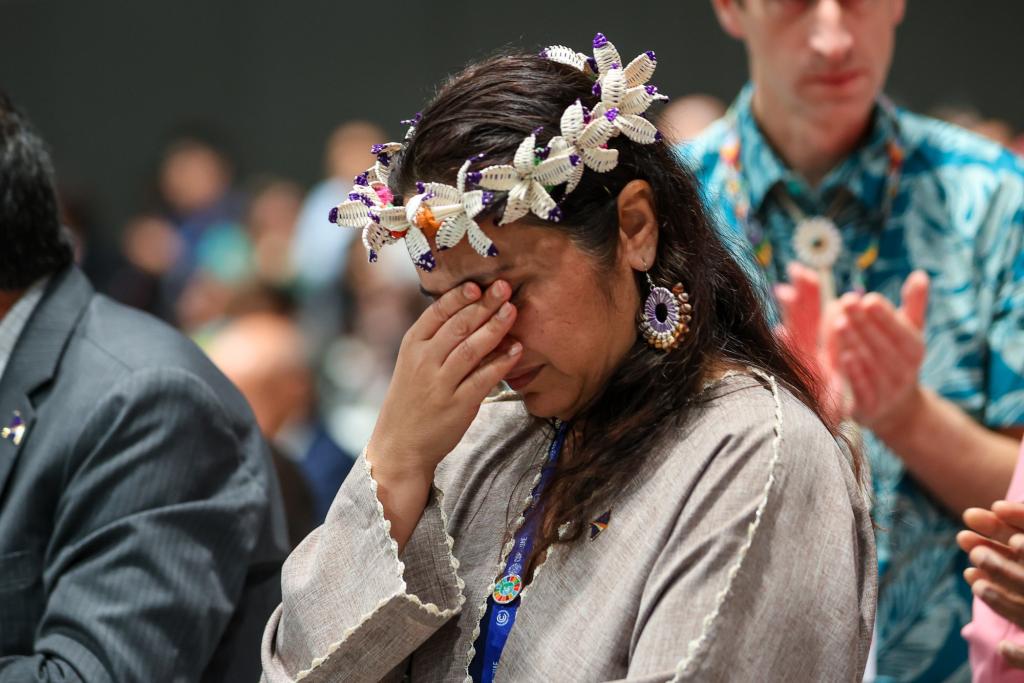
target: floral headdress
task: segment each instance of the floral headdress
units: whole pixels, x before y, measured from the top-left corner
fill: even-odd
[[[592,58],[563,46],[548,47],[540,53],[544,58],[576,68],[594,79],[593,94],[601,99],[591,111],[578,100],[564,110],[560,123],[560,134],[551,138],[544,147],[537,147],[537,131],[524,138],[510,164],[494,165],[475,171],[468,170],[482,155],[468,159],[457,173],[456,187],[436,182],[417,182],[417,193],[401,206],[388,188],[391,161],[405,143],[386,143],[372,147],[378,159],[372,168],[357,177],[349,198],[330,211],[330,221],[342,226],[362,229],[370,261],[376,261],[382,247],[403,238],[415,265],[429,273],[436,265],[426,234],[433,234],[439,250],[449,249],[466,237],[474,250],[483,256],[495,256],[498,252],[490,239],[473,219],[496,200],[496,192],[508,193],[499,224],[511,223],[530,213],[544,220],[558,222],[562,216],[558,203],[550,196],[553,189],[564,184],[563,199],[578,186],[585,168],[601,173],[612,171],[618,164],[618,150],[608,147],[609,140],[621,134],[639,144],[651,144],[661,137],[655,125],[642,116],[654,101],[668,99],[648,82],[655,70],[656,54],[648,50],[624,66],[614,45],[600,32],[594,37]],[[406,140],[413,136],[420,115],[411,120]]]

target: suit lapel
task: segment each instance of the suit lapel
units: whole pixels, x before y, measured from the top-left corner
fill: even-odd
[[[6,482],[18,456],[25,451],[31,440],[37,409],[37,393],[51,381],[71,335],[94,292],[86,277],[75,266],[53,276],[45,293],[20,334],[0,383],[0,500],[2,500]]]

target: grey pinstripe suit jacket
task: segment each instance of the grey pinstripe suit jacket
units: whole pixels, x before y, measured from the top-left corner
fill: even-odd
[[[287,548],[277,485],[265,447],[243,398],[191,342],[156,320],[95,294],[84,275],[72,268],[55,276],[20,337],[0,384],[0,422],[6,424],[16,410],[28,426],[20,442],[0,438],[0,682],[59,681],[126,682],[255,680],[259,673],[259,633],[279,595],[279,567]]]

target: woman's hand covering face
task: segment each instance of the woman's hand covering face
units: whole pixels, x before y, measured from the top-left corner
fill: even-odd
[[[522,351],[520,343],[505,339],[516,319],[517,310],[509,301],[511,287],[503,280],[496,280],[484,292],[472,281],[459,285],[440,296],[410,328],[403,339],[392,380],[367,451],[372,458],[375,471],[393,474],[413,472],[432,478],[434,468],[459,442],[475,417],[484,398],[515,365]]]

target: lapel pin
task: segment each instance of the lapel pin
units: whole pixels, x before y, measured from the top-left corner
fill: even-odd
[[[592,540],[599,534],[607,528],[610,521],[611,510],[608,510],[590,523],[590,540]]]
[[[19,411],[14,411],[13,417],[8,425],[0,429],[0,438],[11,440],[14,446],[19,446],[24,435],[26,427]]]

